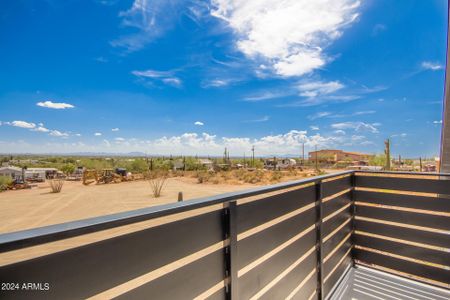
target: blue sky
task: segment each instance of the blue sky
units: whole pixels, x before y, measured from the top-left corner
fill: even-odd
[[[413,157],[439,155],[446,42],[447,0],[420,1],[290,0],[216,0],[208,1],[186,0],[145,0],[109,1],[105,0],[31,1],[3,1],[0,5],[0,153],[143,152],[151,154],[180,154],[219,155],[227,146],[233,156],[249,154],[252,144],[260,155],[283,154],[300,154],[302,142],[307,148],[332,148],[375,153],[383,151],[383,139],[392,138],[393,153]]]

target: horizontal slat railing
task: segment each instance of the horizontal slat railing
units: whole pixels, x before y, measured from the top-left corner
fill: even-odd
[[[90,219],[18,232],[0,235],[0,282],[43,282],[51,284],[48,291],[2,291],[0,298],[28,298],[41,299],[86,298],[101,299],[117,297],[138,299],[152,297],[162,299],[196,298],[201,299],[311,298],[324,297],[330,291],[322,291],[323,283],[318,276],[323,267],[319,256],[322,239],[329,238],[325,254],[329,255],[327,269],[328,285],[335,284],[331,275],[339,277],[341,272],[343,243],[338,240],[347,229],[337,222],[344,214],[347,218],[351,175],[350,171],[239,192]],[[323,208],[327,219],[322,225],[325,230],[318,241],[317,208]],[[317,188],[321,185],[323,193],[317,202]],[[333,206],[340,209],[339,214],[332,214]]]
[[[42,299],[85,298],[102,299],[116,297],[126,299],[154,298],[163,299],[324,299],[330,296],[354,261],[361,264],[449,288],[450,216],[449,177],[420,174],[403,174],[348,171],[234,193],[144,209],[91,219],[0,235],[0,282],[50,282],[49,291],[1,291],[0,298],[29,298]]]
[[[450,288],[450,177],[442,174],[417,174],[413,173],[405,174],[356,172],[354,197],[356,208],[354,241],[355,245],[355,259],[359,263],[446,288]]]

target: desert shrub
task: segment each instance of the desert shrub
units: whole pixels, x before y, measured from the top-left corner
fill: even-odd
[[[264,177],[264,172],[263,172],[260,170],[255,170],[257,171],[247,172],[245,173],[243,179],[244,182],[253,184],[258,183],[262,181]]]
[[[8,187],[12,184],[13,180],[11,177],[7,176],[0,176],[0,192],[7,190]]]
[[[279,171],[274,171],[272,174],[271,178],[269,179],[272,181],[279,181],[283,176],[283,174]]]
[[[135,173],[142,173],[148,171],[149,168],[146,161],[142,159],[135,159],[134,162],[133,160],[129,166],[129,171]]]
[[[53,193],[57,193],[61,192],[62,188],[64,184],[64,181],[60,179],[53,179],[49,181],[50,185],[51,188],[52,192]]]
[[[150,172],[147,177],[151,188],[153,197],[157,198],[160,197],[169,173],[165,172],[157,171],[159,172]]]
[[[212,176],[212,174],[210,172],[202,170],[203,171],[197,171],[196,174],[197,179],[198,183],[204,183],[209,181]]]

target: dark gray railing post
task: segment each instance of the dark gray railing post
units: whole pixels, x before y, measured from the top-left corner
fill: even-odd
[[[237,256],[237,207],[236,201],[232,201],[224,204],[224,239],[228,241],[228,245],[224,248],[225,262],[225,268],[226,286],[225,284],[226,299],[238,299],[238,295]]]
[[[322,183],[323,182],[319,181],[315,183],[316,193],[315,205],[316,211],[316,240],[317,262],[317,290],[316,290],[318,298],[320,300],[324,299],[323,290],[323,278],[324,280],[323,271],[323,253],[322,248],[323,244],[322,229],[322,218],[323,220],[322,213]]]
[[[355,196],[356,178],[356,172],[351,173],[351,183],[352,189],[350,193],[351,207],[351,219],[352,217],[351,224],[351,244],[352,248],[351,252],[351,256],[353,267],[355,267],[355,258],[354,260],[355,254],[355,247],[354,249],[355,242],[355,238],[356,218],[355,220],[356,214]]]

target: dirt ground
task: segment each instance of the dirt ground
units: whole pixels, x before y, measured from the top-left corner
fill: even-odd
[[[38,227],[120,212],[169,203],[177,200],[178,192],[182,192],[185,200],[214,195],[253,187],[256,185],[248,184],[233,185],[227,184],[198,184],[195,178],[176,177],[167,179],[166,184],[160,198],[154,198],[149,183],[145,181],[122,182],[117,184],[83,186],[81,182],[66,181],[61,192],[57,194],[52,194],[48,183],[41,183],[31,189],[9,191],[0,193],[0,233],[3,233]]]

